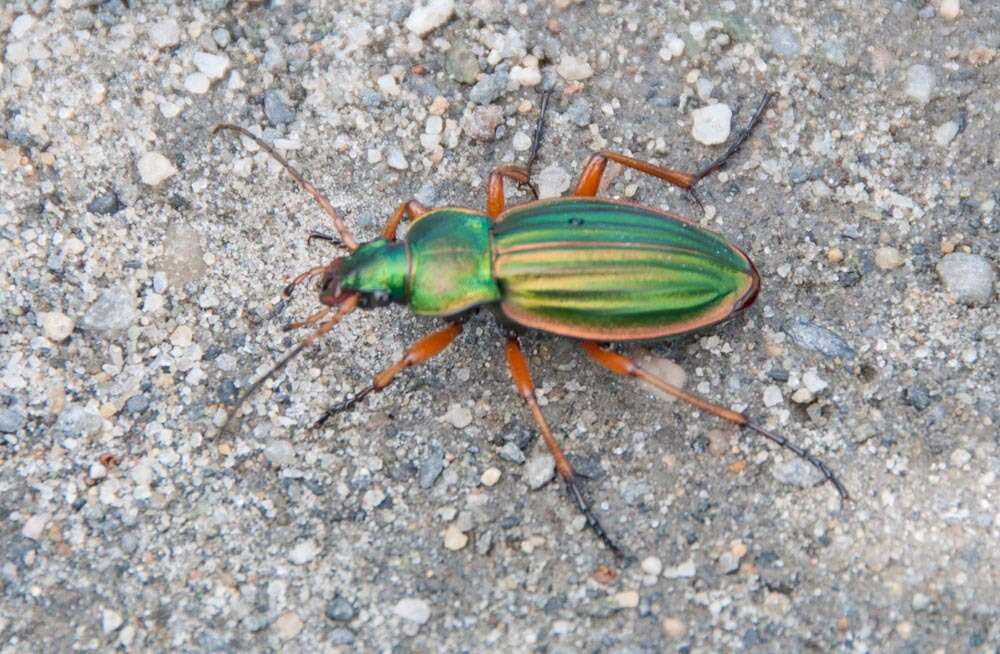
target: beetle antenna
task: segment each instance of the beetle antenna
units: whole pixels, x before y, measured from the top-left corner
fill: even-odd
[[[251,396],[269,379],[278,373],[293,359],[327,333],[356,308],[358,299],[356,295],[349,295],[340,305],[333,317],[322,323],[312,334],[305,338],[277,361],[274,365],[249,386],[238,399],[234,405],[227,413],[225,420],[217,435],[225,434],[229,425],[247,399]]]
[[[250,139],[282,165],[285,169],[298,183],[306,192],[310,194],[323,210],[330,217],[346,248],[352,252],[358,248],[358,244],[351,234],[346,225],[327,198],[313,185],[309,182],[294,168],[269,144],[245,128],[233,124],[221,123],[214,127],[212,131],[213,135],[223,130],[228,130],[236,132]]]

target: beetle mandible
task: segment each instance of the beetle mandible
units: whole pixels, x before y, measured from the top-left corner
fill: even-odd
[[[579,340],[582,350],[595,362],[615,374],[636,378],[715,416],[765,437],[814,465],[846,501],[850,495],[832,471],[812,454],[736,412],[675,386],[642,368],[635,360],[604,348],[603,343],[668,338],[712,326],[748,308],[759,294],[760,276],[752,261],[740,248],[687,218],[646,206],[596,197],[609,161],[660,179],[691,193],[698,182],[723,167],[761,120],[772,97],[766,93],[749,122],[719,158],[692,175],[606,150],[590,156],[571,196],[528,202],[508,208],[504,191],[505,180],[532,187],[530,168],[538,151],[548,95],[544,96],[528,166],[501,165],[488,174],[486,211],[458,207],[428,208],[412,198],[397,207],[377,239],[359,244],[329,201],[266,142],[242,127],[221,123],[214,131],[231,130],[248,137],[278,161],[331,218],[340,238],[313,234],[347,248],[349,254],[301,273],[284,290],[286,298],[302,283],[318,277],[320,310],[288,328],[313,327],[313,331],[248,388],[229,412],[222,432],[248,396],[302,351],[311,346],[351,312],[396,303],[405,305],[418,315],[445,317],[448,323],[412,345],[400,359],[376,375],[369,385],[323,413],[313,427],[390,385],[401,371],[433,358],[453,342],[470,314],[482,305],[495,307],[507,329],[506,358],[518,394],[527,405],[570,495],[595,534],[616,554],[623,553],[603,528],[579,488],[574,471],[542,413],[517,331],[525,327]],[[397,237],[397,229],[405,217],[411,221],[405,236]]]

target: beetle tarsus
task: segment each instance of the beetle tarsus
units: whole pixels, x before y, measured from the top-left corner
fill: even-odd
[[[317,429],[321,427],[333,416],[349,409],[359,402],[376,389],[374,385],[369,385],[360,391],[347,397],[340,402],[328,408],[321,417],[313,423],[312,428]]]
[[[755,128],[761,121],[768,106],[774,95],[772,92],[766,92],[762,98],[749,122],[745,128],[740,131],[721,156],[697,172],[693,175],[692,186],[704,178],[722,169],[727,163],[729,159],[737,153],[750,136]]]
[[[585,517],[587,525],[595,534],[608,548],[613,553],[617,559],[622,560],[627,558],[627,553],[611,539],[594,513],[573,478],[566,478],[566,487],[569,494],[575,503],[577,507]]]
[[[852,498],[846,488],[831,469],[821,460],[805,449],[796,445],[782,436],[772,433],[747,419],[742,427],[749,429],[778,445],[792,452],[802,459],[808,462],[822,473],[826,481],[833,485],[840,496],[842,504],[850,502]]]

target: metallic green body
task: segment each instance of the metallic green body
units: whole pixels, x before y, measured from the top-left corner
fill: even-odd
[[[484,214],[470,210],[449,208],[432,210],[414,222],[401,242],[379,239],[365,245],[345,261],[343,288],[365,292],[384,291],[393,301],[405,303],[417,314],[448,316],[478,305],[497,303],[505,315],[518,324],[558,334],[596,340],[652,339],[683,333],[716,323],[751,304],[759,288],[759,276],[747,256],[720,236],[679,217],[635,205],[592,198],[563,198],[530,203],[507,210],[494,222]]]

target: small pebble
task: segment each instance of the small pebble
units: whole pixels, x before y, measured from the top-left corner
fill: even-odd
[[[527,134],[523,132],[517,132],[512,139],[512,146],[517,151],[526,151],[532,146],[532,138]]]
[[[662,574],[664,578],[671,579],[693,578],[696,573],[696,567],[694,561],[690,559],[676,566],[665,568]]]
[[[509,79],[508,73],[504,72],[498,72],[491,75],[488,75],[479,80],[471,90],[468,97],[473,102],[480,105],[488,105],[492,103],[496,100],[506,91]]]
[[[75,326],[74,321],[67,315],[59,311],[39,313],[39,318],[44,335],[51,341],[55,343],[59,343],[66,340],[71,334]]]
[[[44,529],[50,518],[48,514],[37,514],[30,517],[23,525],[21,531],[21,535],[32,540],[37,540],[42,536]]]
[[[473,416],[470,409],[458,403],[451,403],[447,412],[442,416],[442,420],[450,424],[457,429],[463,429],[469,426],[473,420]]]
[[[164,49],[171,48],[179,44],[181,35],[180,28],[176,20],[172,18],[167,18],[152,25],[149,30],[149,36],[154,46],[158,49]]]
[[[905,89],[906,95],[916,100],[921,104],[927,104],[930,100],[933,94],[936,83],[936,76],[929,66],[921,64],[914,64],[908,68]]]
[[[614,594],[612,597],[614,603],[618,608],[625,609],[629,609],[638,607],[640,599],[640,594],[636,591],[633,590],[629,591],[624,591]]]
[[[499,106],[493,105],[475,107],[469,116],[464,122],[463,126],[466,132],[471,138],[482,141],[491,141],[495,140],[497,127],[503,122],[503,109]]]
[[[667,637],[676,639],[684,637],[688,631],[686,623],[679,619],[671,616],[666,616],[661,622],[661,627],[664,633]]]
[[[444,468],[444,451],[440,446],[432,445],[428,456],[421,465],[418,476],[418,485],[423,489],[428,489],[432,487]]]
[[[791,396],[792,401],[798,404],[811,404],[815,399],[815,394],[808,389],[803,387],[796,390]]]
[[[643,369],[676,387],[683,388],[687,380],[687,375],[684,369],[672,360],[648,355],[639,357],[638,363]],[[675,397],[659,389],[643,386],[646,389],[662,402],[671,403],[676,401]]]
[[[430,618],[430,608],[426,601],[418,598],[406,598],[401,600],[395,605],[394,612],[395,614],[406,621],[421,625],[425,624]]]
[[[192,57],[192,62],[201,73],[211,80],[217,80],[222,78],[226,73],[230,64],[229,58],[223,55],[218,55],[206,52],[198,52]]]
[[[555,197],[559,197],[563,193],[568,190],[572,182],[572,176],[558,164],[554,163],[539,171],[534,180],[538,187],[539,195],[540,199]]]
[[[936,268],[938,274],[945,288],[957,301],[969,305],[985,305],[991,302],[996,274],[988,260],[979,255],[958,252],[954,252],[942,258]]]
[[[304,624],[300,617],[294,612],[290,611],[284,613],[274,620],[272,627],[277,637],[281,640],[290,640],[296,637],[300,633],[304,626]]]
[[[663,39],[663,44],[658,54],[662,61],[667,62],[679,57],[683,54],[685,47],[685,42],[675,33],[672,32],[665,35]]]
[[[160,153],[155,151],[151,151],[142,155],[137,164],[138,171],[141,179],[144,183],[150,186],[157,186],[178,172],[170,160]]]
[[[522,450],[513,442],[507,442],[499,449],[499,456],[506,461],[517,464],[525,464],[526,458]]]
[[[297,543],[290,551],[288,557],[293,564],[302,565],[313,561],[319,552],[319,548],[314,540],[304,540]]]
[[[188,325],[180,325],[171,333],[170,338],[171,343],[175,346],[182,347],[186,347],[192,344],[193,340],[193,330]]]
[[[973,456],[966,450],[960,448],[953,451],[950,456],[950,463],[952,467],[961,468],[970,462]]]
[[[367,490],[362,496],[362,507],[367,511],[372,511],[382,505],[387,496],[384,490],[377,487]]]
[[[294,121],[296,114],[290,107],[290,103],[284,92],[278,89],[271,89],[266,92],[264,96],[264,107],[265,113],[270,121],[275,125],[282,124],[288,124]]]
[[[828,388],[829,384],[819,376],[815,369],[808,369],[803,375],[802,382],[807,390],[815,394],[821,393]]]
[[[0,433],[7,433],[11,434],[15,433],[23,427],[26,421],[25,417],[21,412],[14,408],[9,407],[4,409],[0,410]]]
[[[480,72],[480,67],[478,59],[475,54],[463,46],[459,45],[453,47],[448,50],[445,56],[445,70],[450,77],[461,83],[470,85],[476,83]]]
[[[931,603],[931,599],[923,593],[918,592],[913,595],[911,602],[911,606],[914,611],[922,611],[927,609]]]
[[[771,476],[780,482],[802,488],[808,488],[816,485],[824,480],[823,474],[814,466],[798,457],[771,466]]]
[[[525,477],[528,484],[532,490],[536,490],[542,487],[546,484],[553,478],[555,471],[555,460],[550,454],[546,453],[531,458],[525,467]]]
[[[732,551],[726,551],[718,559],[717,571],[721,574],[726,575],[734,573],[739,569],[740,559]]]
[[[536,67],[531,66],[527,67],[521,66],[513,66],[510,72],[510,80],[518,85],[522,87],[533,87],[538,85],[542,80],[542,75],[540,70]]]
[[[31,14],[21,14],[11,22],[9,34],[12,40],[19,39],[29,32],[36,22],[36,20]]]
[[[338,596],[327,605],[325,613],[330,620],[345,622],[353,620],[356,614],[355,609],[349,601],[342,597]]]
[[[417,35],[422,37],[437,28],[445,24],[451,17],[455,10],[454,0],[430,0],[429,2],[416,5],[405,21],[404,26],[410,31]]]
[[[765,406],[769,408],[782,404],[783,400],[783,396],[781,390],[777,385],[772,384],[765,387],[763,395],[763,402]]]
[[[592,123],[592,106],[584,97],[578,97],[572,101],[565,111],[563,115],[569,122],[579,127],[586,127]]]
[[[692,136],[699,142],[706,145],[716,145],[724,143],[728,138],[731,130],[732,112],[729,106],[723,103],[719,103],[697,109],[692,112],[693,123],[692,130]]]
[[[409,165],[401,149],[397,147],[389,147],[386,156],[386,162],[388,166],[396,170],[408,170]]]
[[[777,25],[770,30],[769,35],[769,40],[771,47],[776,53],[785,58],[789,58],[797,56],[801,50],[801,42],[799,36],[793,31],[785,25]]]
[[[592,67],[585,59],[568,55],[563,55],[556,69],[559,75],[568,81],[577,81],[590,78],[594,72]]]
[[[904,259],[899,250],[893,247],[880,247],[875,251],[874,260],[875,264],[879,269],[888,271],[896,269],[903,265]]]
[[[167,289],[167,277],[165,273],[161,271],[156,271],[152,277],[152,286],[155,293],[161,294]]]
[[[186,76],[184,82],[184,86],[187,91],[193,94],[198,94],[198,95],[206,93],[210,88],[211,83],[209,78],[203,73],[197,71]]]
[[[831,331],[802,318],[788,320],[783,326],[783,330],[792,340],[796,344],[804,348],[821,353],[830,358],[851,358],[855,357],[855,352],[843,338]]]
[[[118,212],[122,207],[117,194],[113,192],[100,193],[94,197],[87,206],[87,211],[101,215],[112,215]]]
[[[647,574],[655,576],[659,576],[663,570],[663,566],[662,561],[657,557],[651,556],[644,559],[641,563],[642,570]]]
[[[60,413],[55,425],[57,430],[65,436],[74,437],[87,437],[97,433],[103,428],[103,419],[94,410],[77,405],[70,405]]]
[[[961,13],[960,0],[941,0],[938,13],[943,19],[950,21],[957,19]]]
[[[457,551],[463,549],[468,543],[469,539],[468,535],[464,533],[455,525],[449,525],[444,531],[443,538],[445,548],[451,551]]]
[[[213,39],[220,48],[226,48],[231,41],[231,34],[225,27],[219,27],[212,30],[212,35]]]
[[[108,609],[104,609],[102,612],[102,630],[105,635],[110,634],[118,630],[123,625],[124,621],[123,617],[116,611]]]
[[[937,144],[942,147],[947,147],[957,135],[960,129],[958,122],[954,121],[948,121],[936,128],[934,132],[934,139]]]
[[[484,471],[481,477],[482,484],[487,487],[492,487],[500,480],[502,472],[498,468],[492,467]]]
[[[266,460],[272,465],[280,467],[288,467],[294,465],[296,459],[294,447],[290,441],[282,439],[273,439],[268,441],[264,448],[263,453]]]

